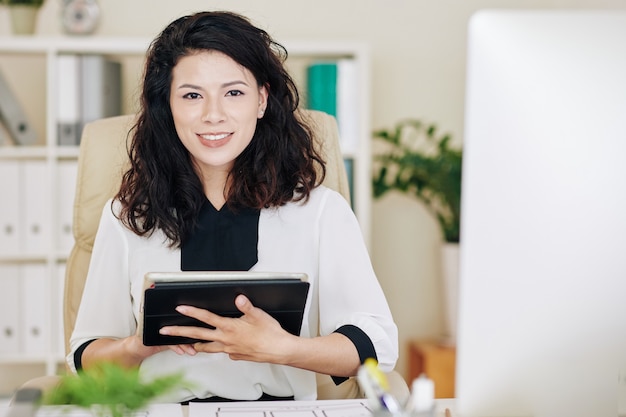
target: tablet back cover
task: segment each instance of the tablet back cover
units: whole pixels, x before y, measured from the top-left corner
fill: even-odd
[[[184,326],[212,327],[207,324],[179,313],[174,309],[180,305],[189,305],[208,310],[221,316],[230,317],[241,317],[241,312],[235,307],[234,300],[240,294],[246,295],[256,307],[260,308],[276,319],[285,330],[299,336],[309,287],[309,283],[296,279],[265,279],[263,280],[237,280],[173,282],[157,282],[145,290],[143,318],[143,343],[147,346],[194,343],[200,340],[182,337],[161,335],[158,330],[162,327],[171,325]]]

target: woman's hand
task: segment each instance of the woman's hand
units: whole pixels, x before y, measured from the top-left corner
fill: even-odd
[[[93,365],[103,361],[111,361],[125,367],[130,368],[140,365],[143,360],[159,352],[169,349],[179,354],[195,354],[196,352],[192,345],[154,346],[145,346],[140,336],[136,334],[122,339],[99,338],[95,340],[87,346],[81,357],[82,366],[86,369]]]
[[[137,334],[121,339],[113,339],[103,338],[94,340],[84,351],[81,359],[83,368],[86,369],[95,364],[104,360],[111,361],[128,368],[139,366],[143,360],[155,354],[169,349],[180,355],[195,355],[197,352],[192,345],[148,346],[144,345],[140,335]]]
[[[165,335],[189,337],[212,342],[197,342],[191,347],[196,352],[203,352],[214,353],[223,352],[228,354],[231,359],[275,363],[288,363],[285,353],[292,351],[289,347],[296,342],[298,338],[285,331],[276,320],[264,311],[253,306],[249,299],[243,295],[239,295],[235,300],[235,305],[244,314],[238,318],[223,317],[203,309],[182,305],[177,307],[177,312],[199,320],[216,328],[210,329],[201,327],[183,326],[169,326],[161,328],[160,333]]]
[[[194,318],[214,327],[214,329],[188,326],[167,326],[160,329],[162,335],[181,336],[210,341],[194,343],[193,347],[196,352],[225,353],[232,359],[286,365],[335,376],[355,376],[360,364],[358,353],[354,344],[344,334],[336,333],[311,338],[295,336],[284,330],[274,318],[264,311],[253,306],[247,297],[240,295],[235,299],[235,305],[244,314],[238,318],[222,317],[206,310],[188,306],[177,306],[177,312]]]
[[[168,349],[171,350],[179,355],[195,355],[197,352],[191,344],[166,345],[154,346],[147,346],[143,344],[142,337],[139,333],[126,339],[125,348],[134,355],[138,357],[139,362],[148,357],[160,352]]]
[[[197,352],[193,345],[189,344],[182,344],[178,345],[171,345],[165,346],[168,348],[179,355],[189,355],[194,356]]]

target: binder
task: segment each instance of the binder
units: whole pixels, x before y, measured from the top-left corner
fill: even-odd
[[[73,210],[77,176],[78,164],[76,160],[63,160],[58,163],[58,170],[57,201],[58,205],[57,209],[58,219],[55,223],[57,248],[62,255],[69,255],[74,243],[74,239],[72,227],[73,217]]]
[[[53,293],[54,295],[52,302],[53,313],[52,338],[55,353],[62,357],[65,356],[64,314],[63,312],[66,264],[64,263],[58,263],[56,267],[56,274],[54,275],[52,295]]]
[[[50,346],[50,329],[48,323],[50,319],[50,309],[46,281],[48,277],[46,265],[42,264],[24,264],[20,266],[21,270],[21,275],[20,279],[21,283],[20,302],[21,324],[21,340],[22,344],[21,351],[27,354],[39,354],[49,352]]]
[[[121,85],[121,64],[102,55],[96,54],[64,54],[57,57],[57,72],[59,89],[58,100],[58,145],[78,145],[85,124],[102,118],[120,115],[122,106]]]
[[[333,116],[337,117],[337,64],[334,62],[316,62],[307,67],[307,106],[309,109],[322,111]]]
[[[32,126],[29,122],[20,104],[0,70],[0,121],[4,125],[14,141],[18,145],[29,145],[35,143],[37,139],[37,135]]]
[[[20,206],[19,201],[21,192],[20,179],[20,162],[15,160],[2,160],[0,163],[0,195],[3,201],[0,205],[0,254],[7,256],[15,256],[19,254],[22,245],[21,241],[20,214]]]
[[[57,56],[57,83],[58,87],[57,98],[57,141],[59,145],[78,145],[82,129],[80,115],[80,91],[79,87],[80,73],[80,56],[73,54],[63,54]]]
[[[0,264],[0,354],[14,354],[18,353],[20,349],[19,342],[19,333],[20,329],[19,322],[19,282],[18,265]]]
[[[9,134],[8,130],[2,121],[1,116],[0,118],[0,146],[2,146],[9,145],[12,141],[11,135]]]
[[[48,220],[49,207],[48,202],[48,189],[44,180],[48,175],[47,165],[45,160],[23,160],[20,164],[21,171],[20,174],[22,181],[20,186],[21,196],[21,201],[19,205],[21,209],[18,228],[22,245],[22,253],[27,255],[42,256],[47,252],[49,248],[51,227]]]
[[[336,90],[337,110],[336,114],[339,132],[339,140],[341,149],[345,152],[355,153],[359,146],[359,101],[360,103],[358,83],[359,82],[357,65],[354,59],[342,59],[337,61],[337,77]]]
[[[354,153],[358,149],[359,141],[359,83],[357,63],[352,59],[340,59],[335,61],[322,61],[311,64],[307,69],[307,105],[308,109],[323,111],[335,117],[338,125],[340,146],[343,152]]]
[[[354,158],[344,158],[344,164],[346,171],[348,182],[349,188],[350,200],[352,208],[354,208],[354,200],[355,202],[354,195]]]
[[[85,124],[102,118],[116,116],[121,114],[121,63],[109,59],[102,55],[94,55],[90,54],[81,56],[80,73],[81,74],[79,87],[81,94],[81,131]]]

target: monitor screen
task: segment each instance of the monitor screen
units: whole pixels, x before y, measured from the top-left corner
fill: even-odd
[[[547,11],[485,10],[474,14],[469,23],[463,175],[456,392],[459,414],[464,417],[509,416],[616,416],[622,408],[626,368],[626,11]]]

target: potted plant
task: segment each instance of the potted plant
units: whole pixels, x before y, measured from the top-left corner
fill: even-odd
[[[6,4],[9,8],[13,32],[15,34],[34,34],[38,12],[43,4],[44,0],[0,0],[0,4]]]
[[[374,168],[373,189],[374,197],[378,198],[393,189],[414,196],[423,203],[436,218],[446,242],[458,243],[460,236],[460,212],[462,150],[450,147],[451,136],[447,134],[438,134],[435,124],[425,124],[418,120],[399,121],[394,128],[374,131],[374,138],[386,142],[389,151],[374,156]]]
[[[172,374],[159,377],[149,382],[143,381],[140,376],[138,368],[127,369],[115,364],[104,362],[92,368],[80,371],[76,374],[68,374],[61,377],[58,385],[44,395],[41,404],[57,406],[61,408],[59,415],[70,414],[70,406],[88,409],[94,417],[126,417],[137,411],[142,410],[161,396],[178,387],[185,384],[182,374]],[[66,409],[67,413],[62,412]]]
[[[447,134],[440,134],[434,124],[426,124],[419,120],[411,119],[398,122],[393,128],[373,131],[374,139],[380,141],[387,148],[374,156],[373,193],[375,198],[379,198],[391,190],[396,190],[415,197],[422,202],[438,222],[444,242],[442,249],[442,265],[446,327],[445,342],[454,345],[456,337],[457,297],[460,230],[460,216],[462,164],[462,149],[451,147],[451,136]]]

